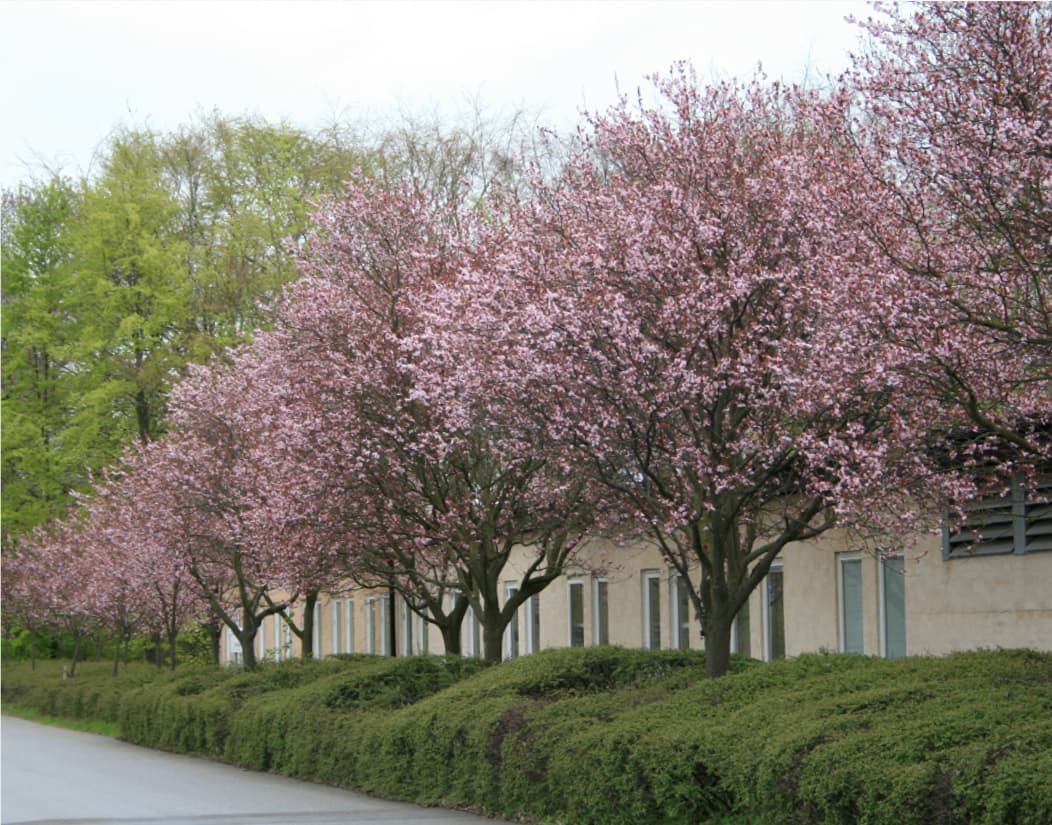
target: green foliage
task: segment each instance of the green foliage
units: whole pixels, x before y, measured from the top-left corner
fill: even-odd
[[[254,672],[189,667],[174,674],[129,668],[117,684],[96,664],[73,679],[62,680],[56,671],[5,663],[3,699],[56,715],[114,714],[117,703],[123,737],[143,744],[208,755],[250,768],[269,770],[415,802],[472,808],[509,819],[554,823],[718,823],[722,825],[797,823],[1044,823],[1052,811],[1052,655],[1023,651],[974,652],[935,659],[880,660],[848,655],[813,655],[767,665],[736,659],[729,677],[705,679],[703,656],[689,652],[587,648],[547,651],[488,668],[470,659],[345,657],[264,665]]]
[[[62,512],[70,488],[76,483],[83,468],[78,466],[79,456],[59,450],[71,396],[64,380],[69,364],[68,339],[59,302],[68,285],[73,260],[68,229],[79,200],[70,182],[57,178],[46,183],[3,193],[2,236],[0,271],[2,278],[3,403],[2,516],[3,542]]]
[[[78,663],[75,678],[65,678],[66,664],[60,660],[40,661],[34,669],[27,663],[13,664],[5,659],[1,684],[3,703],[31,708],[42,714],[70,720],[95,720],[110,723],[118,722],[121,704],[126,696],[140,686],[162,677],[156,668],[140,663],[123,667],[115,678],[112,674],[112,664],[104,661]]]
[[[168,391],[188,362],[204,362],[227,347],[242,342],[265,321],[259,308],[295,275],[294,258],[285,241],[300,241],[310,229],[309,211],[317,197],[338,192],[356,168],[370,169],[370,153],[357,149],[337,130],[315,134],[257,119],[230,119],[215,115],[171,134],[122,129],[101,149],[96,176],[76,182],[58,178],[3,194],[3,345],[4,349],[3,544],[63,512],[73,491],[87,492],[94,474],[113,462],[134,438],[153,438],[164,432]]]

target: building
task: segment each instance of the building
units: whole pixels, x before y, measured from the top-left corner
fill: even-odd
[[[766,660],[825,650],[889,657],[945,653],[966,649],[1003,647],[1052,650],[1052,504],[1026,503],[1018,486],[1009,497],[976,505],[963,532],[926,537],[897,556],[880,558],[854,547],[848,532],[833,530],[818,539],[787,546],[737,619],[732,637],[732,651]],[[515,623],[504,633],[504,655],[507,659],[551,647],[611,644],[629,647],[704,649],[704,642],[684,587],[653,545],[642,543],[623,548],[601,540],[584,544],[575,567],[521,607]],[[359,591],[347,597],[320,600],[316,608],[314,648],[316,656],[338,653],[412,654],[444,652],[440,634],[394,596],[395,632],[391,639],[387,592]],[[280,617],[270,617],[257,637],[257,654],[273,660],[300,655],[298,642]],[[469,610],[462,633],[463,655],[481,655],[481,631]],[[221,653],[228,664],[241,660],[236,639],[226,632]],[[503,594],[514,592],[522,566],[511,564]],[[1052,493],[1052,482],[1040,488],[1045,497]]]

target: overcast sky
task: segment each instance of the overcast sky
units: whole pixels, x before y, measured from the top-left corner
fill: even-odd
[[[255,114],[309,128],[337,119],[379,118],[398,110],[435,109],[454,115],[476,100],[495,112],[523,108],[560,129],[573,125],[580,109],[601,110],[615,101],[617,89],[634,90],[653,72],[665,72],[676,60],[689,60],[702,78],[751,75],[760,62],[769,77],[800,80],[805,74],[840,73],[858,42],[858,29],[843,19],[850,14],[865,17],[867,5],[857,2],[699,2],[606,0],[602,2],[488,0],[484,2],[301,0],[175,0],[0,0],[0,77],[4,126],[0,131],[0,186],[12,187],[49,167],[75,176],[88,171],[92,153],[117,126],[148,126],[165,131],[190,122],[195,113]]]

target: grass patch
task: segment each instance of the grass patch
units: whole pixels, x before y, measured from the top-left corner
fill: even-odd
[[[3,703],[0,707],[0,710],[3,714],[42,724],[83,732],[93,733],[111,737],[119,737],[120,731],[118,723],[95,720],[71,719],[57,717],[43,714],[28,706]]]

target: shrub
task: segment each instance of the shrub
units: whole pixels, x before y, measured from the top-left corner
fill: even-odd
[[[155,747],[205,754],[251,768],[270,770],[416,802],[470,808],[516,820],[609,824],[717,822],[726,825],[797,823],[1045,823],[1052,816],[1052,655],[1023,651],[991,651],[891,661],[844,655],[814,655],[768,665],[735,660],[732,674],[714,681],[704,677],[704,656],[690,652],[586,648],[548,651],[488,668],[470,659],[347,657],[266,665],[253,672],[189,667],[173,673],[131,667],[115,680],[103,664],[85,664],[76,679],[62,679],[59,663],[36,668],[4,662],[3,697],[54,715],[119,716],[123,737]]]

